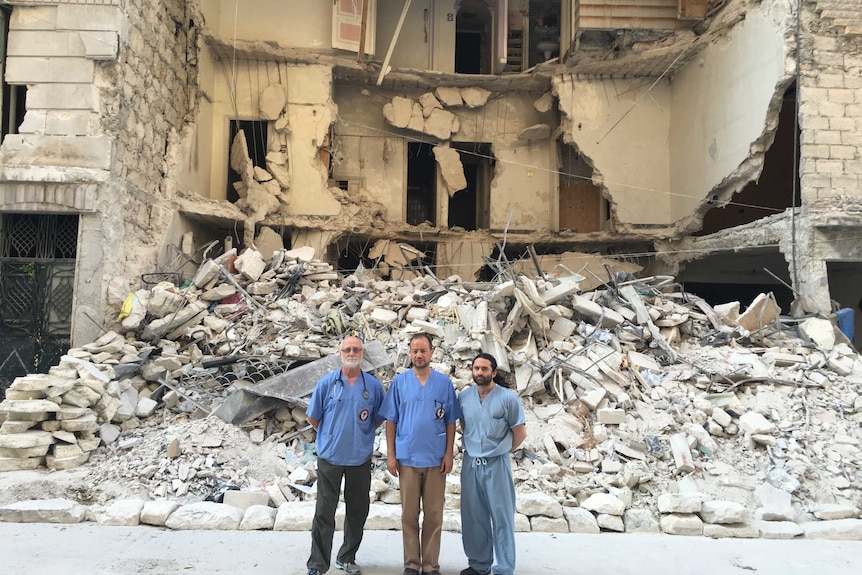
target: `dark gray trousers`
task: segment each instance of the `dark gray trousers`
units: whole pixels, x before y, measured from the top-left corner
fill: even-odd
[[[318,470],[316,507],[312,525],[312,548],[306,567],[317,569],[322,573],[327,571],[330,566],[333,538],[335,529],[335,515],[339,498],[342,476],[344,480],[344,497],[346,509],[344,528],[344,541],[337,555],[337,560],[343,563],[353,562],[362,540],[364,527],[368,515],[370,502],[369,494],[371,481],[371,459],[359,466],[342,466],[334,465],[318,457]]]

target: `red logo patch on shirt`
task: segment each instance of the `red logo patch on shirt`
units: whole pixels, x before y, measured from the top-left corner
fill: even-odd
[[[359,415],[359,419],[362,423],[368,420],[370,414],[368,408],[364,408],[360,410]]]
[[[445,408],[441,406],[440,408],[439,406],[435,412],[436,419],[440,420],[444,418],[445,414]]]

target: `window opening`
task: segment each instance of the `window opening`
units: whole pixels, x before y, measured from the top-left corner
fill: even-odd
[[[23,122],[26,111],[26,96],[27,88],[23,85],[13,85],[5,83],[5,70],[9,24],[12,8],[7,5],[0,5],[0,46],[0,60],[2,67],[0,75],[3,79],[2,84],[2,100],[0,100],[0,134],[3,138],[8,134],[16,134]]]

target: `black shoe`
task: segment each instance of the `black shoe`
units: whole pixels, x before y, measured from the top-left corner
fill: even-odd
[[[415,569],[409,568],[405,568],[402,575],[420,575],[419,571]]]
[[[430,572],[424,572],[423,570],[423,575],[441,575],[441,574],[438,570],[434,570]]]
[[[479,572],[469,565],[468,567],[460,572],[460,575],[488,575],[492,572],[490,570],[486,572],[483,573]]]

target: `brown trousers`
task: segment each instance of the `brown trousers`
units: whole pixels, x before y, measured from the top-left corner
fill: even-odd
[[[421,570],[425,573],[439,570],[439,560],[445,493],[445,475],[439,471],[439,467],[417,468],[401,465],[399,471],[402,512],[402,525],[404,556],[404,568]],[[421,504],[423,519],[420,538],[419,516]]]

